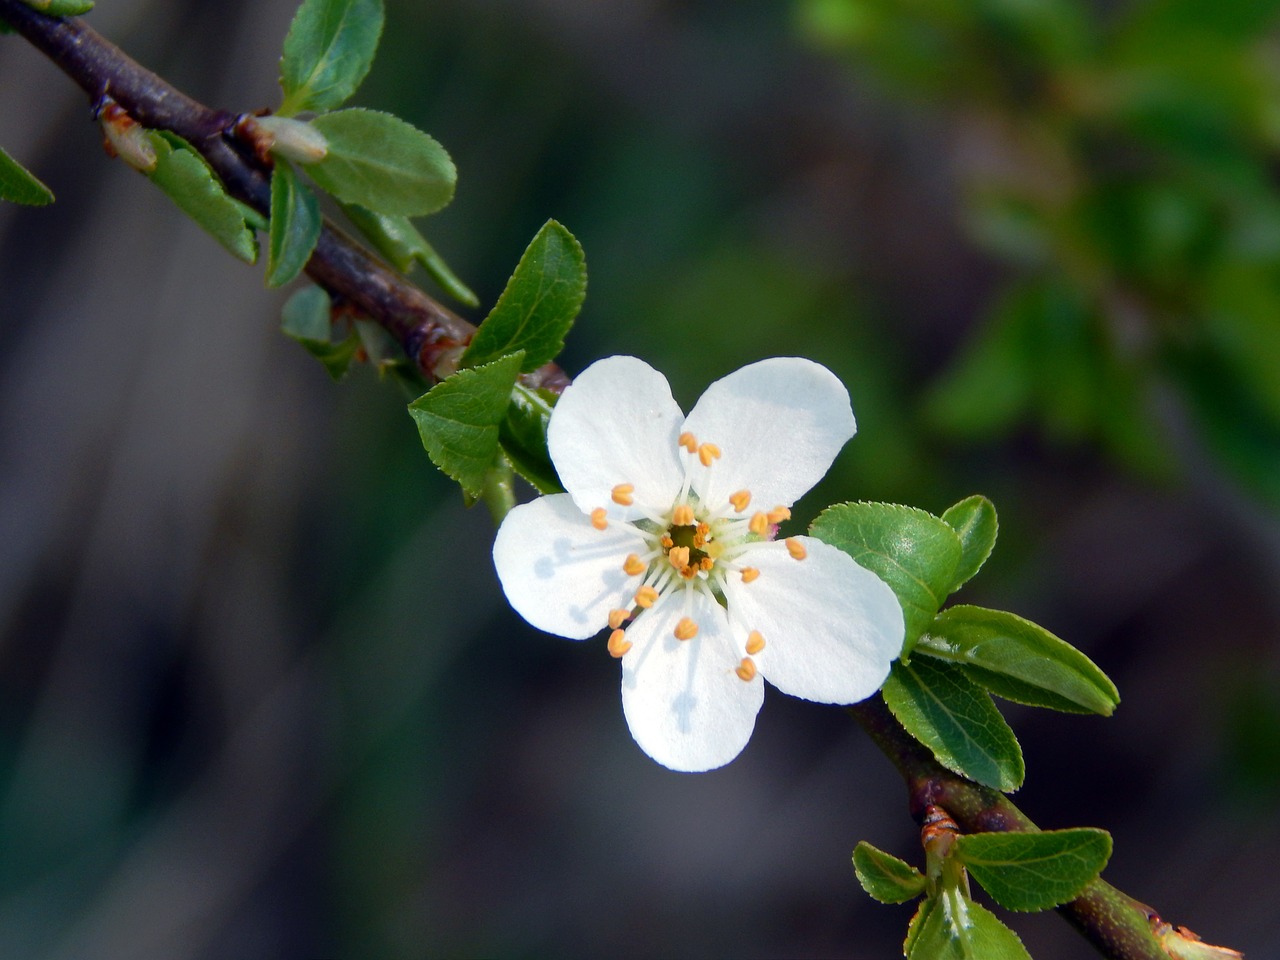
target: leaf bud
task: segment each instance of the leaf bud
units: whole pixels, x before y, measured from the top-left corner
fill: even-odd
[[[305,165],[317,163],[324,159],[328,151],[328,143],[324,135],[310,123],[292,118],[269,115],[252,118],[250,122],[243,124],[243,128],[255,142],[257,146],[286,159]]]
[[[147,174],[155,169],[157,162],[156,151],[145,128],[140,125],[118,104],[108,98],[98,108],[97,117],[102,127],[104,136],[104,147],[109,155],[118,156],[135,169]]]

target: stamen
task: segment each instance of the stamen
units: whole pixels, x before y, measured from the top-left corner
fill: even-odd
[[[605,508],[601,507],[597,507],[591,511],[590,518],[592,526],[596,529],[602,531],[606,529],[607,525],[607,512]]]
[[[739,678],[745,682],[749,682],[756,677],[757,671],[754,661],[749,657],[744,657],[736,669],[735,672]]]
[[[678,526],[688,526],[694,524],[694,512],[692,506],[688,504],[683,504],[676,507],[672,514],[672,524]]]
[[[710,467],[713,460],[721,457],[721,450],[715,444],[705,443],[698,446],[697,451],[700,461],[704,467]]]
[[[631,641],[625,639],[625,632],[621,629],[614,629],[609,638],[607,646],[609,653],[615,658],[621,659],[633,646]]]
[[[642,608],[651,608],[659,597],[659,592],[652,587],[646,585],[638,589],[634,596],[635,603]]]
[[[741,572],[741,579],[743,583],[749,583],[759,578],[760,572],[758,568],[750,567],[744,567]]]
[[[623,483],[613,486],[611,493],[611,497],[614,502],[623,506],[629,506],[633,504],[634,485],[629,483]]]
[[[674,547],[669,551],[668,558],[672,566],[683,572],[689,566],[690,552],[689,547]]]
[[[698,634],[698,626],[690,617],[683,617],[676,625],[674,631],[674,635],[677,640],[684,641],[691,639]]]
[[[792,513],[789,508],[780,505],[769,511],[767,517],[770,524],[778,524],[790,518]]]
[[[752,630],[749,635],[745,646],[746,652],[750,655],[758,654],[765,646],[765,641],[760,631]]]
[[[624,572],[630,576],[637,576],[645,571],[647,565],[635,554],[629,554],[624,561],[623,568]]]
[[[751,518],[749,525],[750,532],[760,537],[765,536],[769,525],[768,515],[763,512],[757,512]]]
[[[748,490],[744,489],[736,492],[730,495],[729,500],[736,512],[741,513],[745,511],[751,500],[751,495]]]
[[[798,538],[787,538],[785,542],[787,549],[792,558],[798,560],[806,559],[807,551],[803,543]]]
[[[611,629],[615,630],[619,629],[629,616],[629,610],[618,608],[610,611],[608,617],[608,624]]]
[[[674,546],[674,542],[669,534],[664,534],[660,539],[660,544],[664,549],[669,550]]]
[[[689,432],[683,432],[678,438],[678,444],[683,447],[691,454],[697,452],[698,446],[695,436]]]
[[[699,562],[699,568],[708,572],[714,568],[714,560],[709,556],[704,556]]]

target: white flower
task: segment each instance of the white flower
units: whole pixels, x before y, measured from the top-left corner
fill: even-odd
[[[734,759],[750,737],[763,697],[763,678],[790,695],[825,703],[853,704],[878,690],[901,648],[905,629],[900,605],[889,587],[846,554],[807,535],[772,540],[792,504],[820,479],[856,428],[846,389],[827,368],[800,358],[775,358],[749,365],[712,384],[686,419],[661,374],[635,357],[610,357],[592,364],[567,388],[550,416],[548,449],[567,493],[543,497],[509,512],[493,544],[496,569],[511,605],[536,628],[580,640],[610,627],[608,650],[622,661],[622,700],[629,728],[640,747],[661,764],[682,771],[710,770]]]

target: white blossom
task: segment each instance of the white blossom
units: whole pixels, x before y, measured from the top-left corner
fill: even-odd
[[[608,651],[622,662],[622,705],[631,733],[644,751],[664,766],[683,771],[710,770],[736,758],[750,737],[763,697],[763,678],[790,695],[818,702],[844,704],[860,701],[880,688],[903,643],[902,610],[891,588],[840,550],[806,535],[774,539],[792,504],[821,478],[856,428],[846,389],[828,369],[802,358],[775,358],[749,365],[712,384],[686,419],[661,374],[635,357],[610,357],[592,364],[567,388],[553,411],[548,430],[548,449],[566,491],[513,508],[500,527],[493,550],[497,572],[510,603],[531,625],[571,639],[584,639],[609,628]]]

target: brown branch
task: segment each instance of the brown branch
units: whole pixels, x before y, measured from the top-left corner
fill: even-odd
[[[933,805],[945,809],[965,832],[1034,831],[1039,828],[1005,795],[968,780],[942,767],[927,749],[908,734],[878,696],[848,708],[853,716],[906,781],[912,817],[922,823],[926,807]],[[1160,920],[1153,911],[1100,879],[1093,881],[1079,898],[1056,909],[1070,923],[1105,957],[1111,960],[1169,960],[1169,956],[1153,933],[1153,925]]]
[[[139,64],[77,18],[56,18],[41,14],[19,0],[0,0],[0,18],[49,58],[85,91],[95,106],[107,95],[144,127],[172,131],[191,143],[209,162],[232,196],[266,215],[270,205],[269,168],[236,131],[237,115],[202,105]],[[475,326],[453,313],[326,220],[315,250],[305,268],[309,277],[336,297],[377,322],[391,334],[430,381],[450,373],[450,362],[473,335]],[[550,364],[522,378],[530,385],[560,391],[569,381],[556,365]]]

